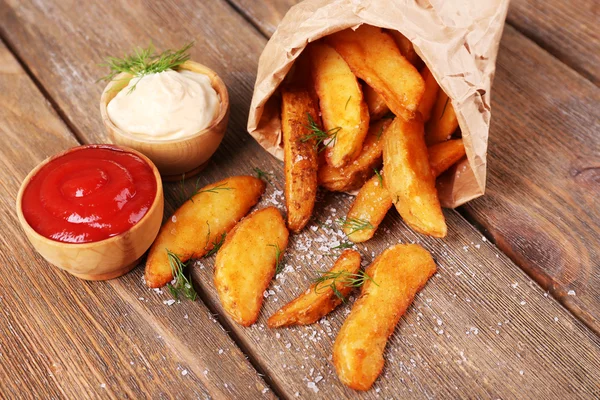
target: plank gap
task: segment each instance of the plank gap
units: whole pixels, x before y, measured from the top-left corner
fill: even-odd
[[[0,42],[5,45],[9,52],[16,60],[29,78],[34,84],[38,91],[42,94],[44,98],[58,115],[78,143],[82,145],[86,143],[83,137],[79,131],[66,115],[66,114],[52,97],[42,83],[37,78],[16,50],[15,46],[11,43],[2,27],[0,25]]]

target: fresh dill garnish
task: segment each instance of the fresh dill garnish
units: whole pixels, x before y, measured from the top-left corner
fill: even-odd
[[[189,277],[184,274],[184,270],[188,265],[189,262],[183,263],[178,255],[166,249],[169,263],[174,280],[173,284],[170,283],[167,285],[168,289],[174,298],[178,300],[180,294],[193,301],[196,299],[197,295]]]
[[[185,173],[183,173],[180,182],[178,195],[179,199],[179,204],[183,204],[188,198],[187,191],[185,187]]]
[[[218,193],[219,191],[223,191],[232,190],[232,188],[230,187],[224,186],[228,183],[226,182],[225,182],[211,188],[202,189],[198,190],[197,187],[198,186],[196,183],[196,190],[189,199],[193,202],[193,197],[194,197],[199,194],[204,193]]]
[[[447,104],[448,106],[449,98],[448,96],[447,98],[443,108],[442,113],[440,115],[439,120],[441,120],[446,110]]]
[[[281,257],[282,251],[279,246],[278,244],[268,244],[269,247],[271,247],[275,248],[276,256],[276,268],[275,275],[279,274],[283,270],[283,266],[281,262]]]
[[[333,249],[346,249],[351,248],[355,245],[353,243],[347,242],[341,242],[338,246],[332,247],[330,248]]]
[[[151,42],[145,49],[138,47],[133,50],[133,54],[123,56],[123,58],[113,57],[107,57],[104,63],[99,66],[110,68],[110,73],[98,80],[101,81],[112,81],[119,74],[124,72],[131,75],[135,78],[139,78],[135,84],[130,88],[128,93],[134,92],[135,88],[142,78],[147,75],[165,71],[171,69],[175,69],[185,62],[190,59],[189,51],[195,42],[190,42],[178,50],[166,50],[159,54],[157,54],[153,44]]]
[[[382,119],[394,119],[395,117],[395,116],[391,111],[387,113],[382,117],[380,118]]]
[[[377,134],[377,138],[378,142],[380,140],[384,130],[384,126],[382,125]]]
[[[323,150],[331,144],[334,145],[336,141],[338,132],[341,130],[341,127],[336,127],[324,132],[318,125],[309,113],[307,113],[308,125],[304,126],[312,132],[300,138],[300,141],[304,143],[313,139],[315,139],[317,148],[323,145],[319,152]]]
[[[345,105],[345,110],[346,110],[349,103],[349,101],[350,101],[352,96],[349,96],[349,97]]]
[[[272,184],[271,178],[272,174],[264,171],[257,167],[256,167],[252,170],[256,173],[257,177],[258,178],[264,180],[270,184]]]
[[[383,186],[383,178],[380,172],[377,168],[374,168],[375,175],[377,176],[380,186],[384,187]]]
[[[337,221],[341,224],[343,228],[349,228],[350,232],[346,234],[349,236],[358,231],[366,229],[374,229],[374,226],[368,221],[363,219],[355,218],[339,218]]]
[[[212,256],[212,255],[216,254],[223,244],[225,240],[226,236],[226,232],[223,232],[219,238],[212,242],[213,247],[202,257],[206,258]],[[209,248],[210,244],[211,229],[208,221],[206,221],[207,229],[206,240],[204,248],[205,251]]]
[[[341,284],[344,287],[361,287],[366,281],[370,281],[378,286],[376,282],[365,272],[362,270],[355,274],[354,274],[344,270],[336,272],[328,271],[318,271],[322,275],[314,280],[315,286],[315,293],[320,294],[324,290],[331,288],[336,297],[343,301],[347,300],[346,299],[337,287],[337,284]]]

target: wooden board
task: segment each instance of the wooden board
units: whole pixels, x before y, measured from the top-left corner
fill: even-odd
[[[600,340],[534,283],[456,212],[448,211],[450,234],[445,241],[429,239],[413,234],[395,216],[387,220],[383,229],[362,253],[369,259],[385,246],[398,241],[419,241],[433,252],[440,269],[402,321],[388,348],[386,370],[374,389],[361,397],[500,397],[504,398],[568,396],[593,397],[593,391],[598,389],[600,350]],[[199,42],[192,56],[217,70],[228,84],[233,102],[231,126],[222,146],[202,176],[202,183],[239,173],[249,173],[254,166],[275,173],[274,186],[282,188],[281,165],[263,151],[245,132],[245,121],[258,55],[266,41],[225,3],[196,1],[154,8],[140,4],[84,4],[75,12],[66,6],[23,2],[0,8],[2,32],[82,138],[87,141],[104,139],[97,108],[101,86],[89,83],[103,72],[92,65],[100,54],[121,53],[146,38],[152,38],[158,47],[175,47],[195,36]],[[213,260],[204,260],[193,269],[203,300],[220,319],[255,365],[265,372],[275,391],[284,398],[307,397],[342,398],[356,394],[340,385],[332,371],[330,361],[331,343],[349,306],[344,306],[317,326],[273,332],[264,326],[265,317],[305,288],[317,271],[330,265],[331,258],[318,259],[318,254],[331,252],[319,241],[320,230],[294,237],[285,261],[291,268],[273,284],[259,323],[248,330],[234,326],[222,313],[211,284]],[[318,206],[323,214],[342,216],[350,200],[344,195],[325,195]],[[123,290],[148,295],[138,278],[118,280]],[[183,313],[202,307],[200,303],[185,302],[171,307],[168,311]],[[176,206],[177,184],[166,187],[168,210]],[[263,204],[282,203],[281,194],[271,186]],[[199,334],[205,330],[205,324],[194,324],[189,328]],[[98,32],[103,38],[87,43]],[[322,213],[316,219],[327,220]]]
[[[0,146],[0,185],[3,194],[0,198],[0,213],[3,222],[0,237],[0,372],[0,398],[19,398],[28,394],[38,398],[88,398],[99,397],[122,398],[157,398],[173,395],[175,390],[197,398],[226,398],[246,395],[261,396],[268,387],[230,338],[214,320],[204,305],[199,302],[189,309],[162,304],[165,296],[144,289],[141,284],[142,272],[141,267],[121,279],[105,282],[83,282],[47,264],[31,247],[20,228],[15,212],[16,195],[22,180],[31,169],[48,156],[78,144],[73,136],[4,45],[0,41],[0,133],[6,145]]]
[[[508,12],[507,21],[521,32],[528,36],[553,55],[597,85],[600,85],[600,36],[598,32],[598,22],[600,18],[600,6],[597,0],[580,0],[573,2],[532,0],[512,0]]]
[[[600,165],[600,130],[599,89],[540,48],[507,24],[500,48],[492,95],[492,121],[489,145],[488,187],[485,196],[467,204],[459,210],[495,241],[501,250],[596,332],[600,335],[600,265],[598,254],[600,239],[600,207],[594,205],[600,195],[600,187],[597,183]],[[275,12],[247,0],[234,0],[239,8],[265,32],[273,32],[278,20],[295,0],[278,0]]]

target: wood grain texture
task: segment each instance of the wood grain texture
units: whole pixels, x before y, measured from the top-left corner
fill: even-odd
[[[598,86],[600,82],[600,35],[598,31],[598,21],[600,21],[600,3],[596,0],[581,0],[565,2],[559,1],[531,0],[512,0],[508,12],[507,21],[521,32],[529,37],[563,62],[590,80]]]
[[[600,335],[600,264],[598,255],[600,239],[600,207],[596,204],[600,191],[600,130],[599,89],[543,50],[507,24],[500,47],[492,98],[493,115],[490,132],[488,160],[488,184],[485,196],[468,203],[461,211],[493,238],[501,250],[596,332]],[[239,7],[260,26],[264,32],[273,32],[277,22],[294,0],[278,0],[278,13],[272,13],[248,0],[234,0]],[[578,29],[590,23],[587,15],[574,10],[575,16],[564,25],[564,29]],[[560,9],[575,8],[571,5],[550,2],[543,6],[552,13],[559,13],[551,4]],[[592,47],[580,50],[591,59],[600,55]]]
[[[600,339],[572,316],[456,212],[446,211],[450,233],[444,241],[415,235],[392,213],[373,240],[359,248],[367,262],[394,242],[419,242],[432,252],[440,269],[401,321],[387,348],[384,372],[372,391],[359,395],[364,398],[422,398],[426,397],[509,398],[596,397],[600,378]],[[90,83],[103,72],[94,65],[102,54],[126,52],[130,47],[151,38],[158,47],[174,47],[195,37],[199,41],[191,56],[219,72],[229,88],[233,105],[230,126],[222,145],[201,176],[201,185],[229,176],[249,172],[256,166],[275,174],[261,205],[283,206],[283,166],[265,153],[244,130],[258,56],[266,41],[223,1],[196,1],[158,5],[112,2],[79,4],[76,12],[67,5],[24,1],[5,4],[0,0],[0,29],[79,134],[88,141],[105,139],[98,111],[98,103],[102,85]],[[292,236],[285,258],[286,270],[270,287],[258,323],[246,329],[230,321],[221,308],[212,283],[214,259],[202,260],[193,268],[193,277],[204,301],[252,359],[265,372],[283,398],[343,398],[360,396],[339,384],[331,364],[332,342],[350,306],[342,306],[317,325],[273,331],[266,327],[266,318],[304,290],[318,271],[330,267],[335,257],[323,256],[342,236],[339,230],[323,235],[316,222],[343,216],[350,204],[350,198],[342,194],[321,196],[314,222],[302,235]],[[135,273],[110,285],[123,296],[134,291],[127,303],[142,306],[145,311],[178,321],[185,314],[199,316],[205,312],[201,302],[177,304],[166,310],[159,300],[139,304],[133,300],[147,293]],[[183,334],[202,343],[208,323],[190,323]],[[178,205],[178,184],[166,185],[167,214]],[[183,352],[190,343],[179,341]],[[116,331],[113,341],[123,335]],[[89,292],[97,289],[89,284]]]
[[[0,41],[0,134],[5,145],[0,147],[0,185],[3,194],[0,198],[0,212],[3,228],[0,237],[0,374],[0,398],[158,398],[182,396],[201,398],[227,398],[251,393],[258,398],[267,387],[234,343],[216,322],[203,304],[199,303],[188,310],[175,306],[169,307],[162,302],[170,298],[145,289],[141,281],[142,267],[120,279],[104,282],[84,282],[51,266],[36,253],[26,239],[19,225],[15,211],[16,195],[21,182],[29,171],[46,157],[78,143],[4,45]]]

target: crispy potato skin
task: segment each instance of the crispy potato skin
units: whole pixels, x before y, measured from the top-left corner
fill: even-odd
[[[359,154],[362,148],[362,144],[369,128],[369,114],[367,105],[364,100],[361,87],[357,79],[344,60],[332,47],[322,42],[315,42],[308,46],[308,53],[311,64],[312,79],[314,83],[315,91],[318,97],[323,125],[326,132],[337,129],[335,142],[326,151],[327,163],[334,167],[342,167],[355,159]]]
[[[364,142],[363,148],[358,158],[345,167],[339,168],[335,168],[327,164],[320,166],[318,174],[318,184],[324,188],[331,191],[350,191],[358,189],[374,174],[374,168],[380,166],[382,158],[383,133],[391,123],[390,119],[378,121],[371,125],[369,132]]]
[[[381,119],[381,118],[391,111],[382,97],[372,88],[368,84],[363,84],[363,92],[365,100],[367,104],[371,122]]]
[[[327,285],[331,285],[331,279],[319,285],[319,291],[316,290],[316,284],[311,285],[306,291],[294,300],[280,309],[271,316],[268,321],[269,328],[278,328],[293,325],[307,325],[316,322],[333,310],[342,302]],[[360,268],[361,257],[357,251],[351,250],[347,250],[343,252],[330,270],[330,272],[335,272],[346,271],[352,274],[356,274]],[[352,291],[353,287],[346,287],[342,282],[336,281],[336,287],[345,298]]]
[[[244,326],[250,326],[257,320],[263,300],[263,293],[269,285],[275,273],[277,258],[277,245],[281,251],[281,256],[287,246],[289,234],[284,221],[279,211],[274,207],[269,207],[254,212],[237,224],[227,237],[223,245],[217,254],[215,265],[214,282],[220,300],[226,312],[238,323]]]
[[[425,84],[417,69],[401,54],[392,37],[379,28],[367,25],[362,25],[355,31],[348,29],[338,32],[326,37],[325,41],[336,49],[338,53],[342,56],[356,76],[360,78],[382,96],[385,102],[395,115],[411,119],[416,111],[425,90]]]
[[[436,177],[440,175],[449,168],[465,156],[465,149],[462,138],[439,143],[428,148],[429,160],[433,175]]]
[[[392,199],[388,192],[384,187],[378,176],[374,176],[368,180],[358,193],[347,215],[347,221],[353,218],[361,220],[367,221],[374,227],[358,230],[353,233],[350,227],[344,225],[343,230],[351,241],[355,243],[364,242],[372,238],[381,222],[382,222],[387,212],[392,206]]]
[[[433,75],[426,65],[421,72],[425,83],[425,91],[422,99],[418,107],[418,111],[420,112],[424,122],[426,122],[430,119],[431,115],[431,111],[435,104],[437,99],[439,90],[439,86]]]
[[[422,60],[416,52],[413,45],[411,41],[398,31],[393,30],[389,30],[388,33],[392,36],[402,55],[414,66],[419,70],[423,64]]]
[[[298,232],[302,230],[311,217],[316,197],[317,185],[318,158],[314,139],[303,142],[301,139],[312,133],[307,127],[308,122],[307,115],[309,113],[318,124],[319,116],[315,102],[309,92],[303,89],[286,87],[282,89],[282,113],[281,117],[284,149],[285,195],[287,211],[287,220],[289,229],[294,232]]]
[[[389,337],[393,332],[399,320],[412,302],[416,294],[436,271],[436,266],[430,254],[420,245],[396,245],[386,250],[372,262],[365,272],[378,284],[368,281],[363,286],[360,297],[356,302],[340,330],[334,344],[333,360],[339,379],[346,385],[355,390],[369,390],[379,375],[384,365],[383,353]]]
[[[379,178],[375,175],[361,188],[349,210],[347,215],[347,219],[355,218],[369,221],[373,227],[372,229],[366,229],[355,232],[348,236],[350,240],[356,243],[368,240],[373,236],[378,227],[393,204],[392,199],[387,189],[379,183]],[[461,139],[443,142],[428,148],[429,158],[432,174],[436,177],[440,175],[465,156],[465,148]],[[349,228],[345,226],[344,230],[347,235],[350,231]]]
[[[401,118],[396,118],[384,134],[383,161],[383,176],[384,184],[391,196],[393,202],[405,222],[415,231],[435,237],[444,237],[447,232],[446,222],[440,205],[435,184],[435,179],[430,167],[427,149],[423,136],[423,123],[417,118],[407,122]]]
[[[219,240],[223,233],[228,232],[257,203],[265,189],[265,181],[249,176],[237,176],[228,178],[205,187],[200,190],[210,189],[218,186],[230,188],[229,190],[218,190],[214,193],[207,192],[199,193],[184,203],[162,227],[149,252],[145,269],[145,280],[148,287],[155,288],[162,287],[171,281],[173,277],[166,250],[178,254],[183,263],[192,258],[199,258],[203,256],[213,248],[213,243]],[[207,239],[210,227],[210,234]]]
[[[426,126],[426,133],[425,138],[428,146],[448,140],[457,128],[458,124],[457,118],[451,102],[446,94],[441,90],[439,90],[439,94],[433,109],[431,117]]]

